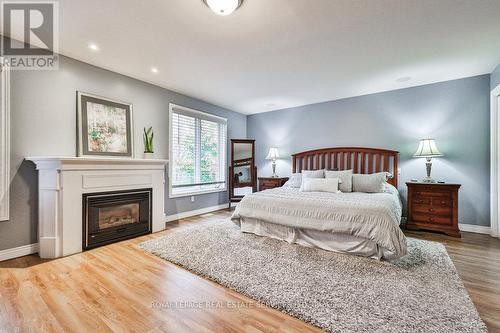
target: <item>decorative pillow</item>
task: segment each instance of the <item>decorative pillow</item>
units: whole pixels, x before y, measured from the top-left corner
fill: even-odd
[[[330,171],[326,170],[325,173],[325,178],[338,178],[339,180],[340,185],[339,186],[339,190],[343,192],[352,192],[352,182],[353,170],[335,171]]]
[[[325,178],[325,170],[305,170],[303,171],[302,172],[302,178]]]
[[[381,173],[367,174],[352,174],[352,187],[354,192],[376,193],[380,193],[385,191],[386,187],[387,177],[387,172],[379,172]]]
[[[388,183],[385,184],[384,192],[387,193],[395,194],[399,194],[398,190],[392,185]]]
[[[335,193],[339,192],[339,178],[331,178],[327,179],[323,178],[303,178],[302,185],[299,191],[306,192],[326,192]]]
[[[295,173],[293,174],[292,174],[288,181],[283,185],[283,187],[294,188],[299,188],[301,187],[302,179],[302,174],[300,173]]]

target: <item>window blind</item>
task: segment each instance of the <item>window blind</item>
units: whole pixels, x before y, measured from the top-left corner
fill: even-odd
[[[171,197],[197,194],[226,189],[226,160],[227,120],[206,113],[177,106],[171,106],[170,119],[170,140],[171,144],[170,167],[170,193]]]

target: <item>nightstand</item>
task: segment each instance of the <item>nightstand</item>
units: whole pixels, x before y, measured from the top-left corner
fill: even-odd
[[[270,177],[260,177],[258,178],[259,182],[259,191],[264,191],[262,190],[270,189],[283,186],[289,178],[285,177],[274,177],[276,178]]]
[[[408,194],[408,219],[406,224],[406,228],[412,230],[416,230],[420,229],[441,232],[454,237],[460,237],[460,233],[458,225],[458,195],[460,184],[411,182],[407,182]]]

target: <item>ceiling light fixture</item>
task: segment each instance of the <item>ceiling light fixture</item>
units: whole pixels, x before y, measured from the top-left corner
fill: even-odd
[[[88,47],[92,50],[94,51],[98,51],[99,49],[98,45],[94,43],[89,43]]]
[[[223,15],[224,16],[229,15],[242,5],[243,1],[244,0],[202,0],[213,12],[219,15]]]
[[[156,67],[152,67],[151,70],[151,72],[157,74],[159,72],[157,68]]]

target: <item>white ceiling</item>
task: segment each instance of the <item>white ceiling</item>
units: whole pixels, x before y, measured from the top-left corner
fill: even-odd
[[[250,114],[419,85],[488,73],[500,62],[500,0],[245,0],[242,7],[230,16],[222,17],[211,12],[201,0],[60,0],[60,53],[97,66],[105,68],[243,113]],[[97,52],[91,51],[87,46],[94,41],[101,49]],[[396,82],[401,77],[412,77],[408,82]],[[151,66],[158,67],[159,74],[152,74]]]

